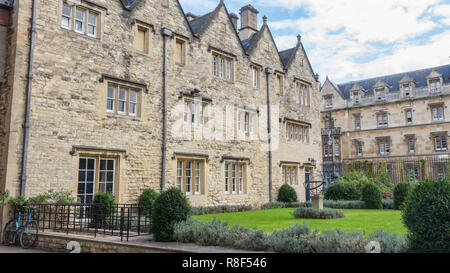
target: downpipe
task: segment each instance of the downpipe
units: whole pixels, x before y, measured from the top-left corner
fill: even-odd
[[[27,91],[26,100],[25,119],[23,127],[24,129],[23,145],[22,164],[22,169],[20,189],[20,195],[25,197],[25,191],[27,179],[27,170],[28,152],[29,138],[30,118],[31,96],[32,88],[33,72],[34,52],[35,44],[36,24],[36,20],[37,8],[38,0],[33,0],[32,21],[32,25],[30,29],[30,45],[29,58],[27,80]]]
[[[161,192],[164,191],[165,187],[166,163],[167,139],[167,41],[172,35],[172,31],[166,28],[162,28],[161,33],[163,37],[163,83],[162,92],[163,97],[162,101],[163,123],[163,131],[162,148],[161,183]]]
[[[272,152],[271,125],[271,110],[270,89],[270,75],[273,74],[273,70],[271,68],[267,67],[265,70],[266,77],[267,95],[267,115],[268,137],[268,155],[269,163],[268,161],[269,167],[269,202],[272,202],[273,199],[272,194]]]

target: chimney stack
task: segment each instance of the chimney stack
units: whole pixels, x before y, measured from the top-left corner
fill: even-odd
[[[239,31],[239,36],[241,40],[245,40],[251,37],[251,35],[257,32],[257,16],[259,12],[253,6],[249,4],[249,5],[245,6],[240,9],[241,21],[241,28]]]
[[[237,15],[234,13],[230,13],[230,18],[236,30],[238,29],[238,19],[239,19],[238,15]]]

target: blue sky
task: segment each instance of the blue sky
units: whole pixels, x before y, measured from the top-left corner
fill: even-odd
[[[258,22],[261,26],[263,14],[268,17],[268,22],[277,44],[279,50],[290,48],[296,44],[298,34],[302,34],[302,40],[315,72],[320,74],[320,78],[323,83],[327,75],[333,82],[338,83],[394,73],[398,73],[435,66],[450,64],[450,0],[286,0],[270,1],[254,0],[250,1],[230,0],[224,0],[228,10],[239,15],[239,8],[251,3],[259,11]],[[185,12],[190,12],[201,15],[211,11],[218,5],[219,0],[179,0]]]

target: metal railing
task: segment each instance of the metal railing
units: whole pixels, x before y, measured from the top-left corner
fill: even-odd
[[[43,232],[47,230],[58,232],[72,233],[91,234],[95,237],[99,234],[111,236],[117,236],[128,241],[129,238],[148,234],[151,234],[151,207],[139,206],[140,205],[118,204],[110,206],[102,204],[36,204],[24,210],[29,211],[33,214],[33,219],[37,221],[39,225],[39,230]],[[21,212],[25,209],[21,208]]]

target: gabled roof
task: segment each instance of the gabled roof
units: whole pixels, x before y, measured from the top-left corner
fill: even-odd
[[[266,21],[267,17],[264,16],[264,22],[260,30],[251,36],[249,39],[245,40],[248,45],[246,49],[244,45],[244,49],[245,49],[247,54],[250,55],[256,47],[260,40],[266,28],[268,32],[273,44],[274,45],[280,60],[282,67],[283,63],[282,58],[275,42],[272,34],[269,27],[268,26]]]
[[[296,56],[298,49],[301,48],[306,60],[309,67],[314,77],[318,82],[318,78],[316,78],[314,71],[308,57],[303,45],[301,41],[301,36],[299,35],[296,37],[298,38],[298,42],[296,46],[292,48],[285,50],[281,52],[280,53],[285,69],[289,69]]]
[[[416,87],[423,87],[428,85],[427,78],[433,70],[441,74],[442,74],[444,83],[450,83],[450,65],[443,65],[445,66],[440,66],[407,72],[395,74],[388,75],[367,79],[357,81],[353,81],[337,85],[339,89],[347,100],[350,96],[350,89],[356,84],[360,85],[366,93],[366,95],[373,95],[374,87],[378,81],[383,81],[387,86],[390,91],[399,91],[400,89],[399,83],[406,74],[413,79]]]
[[[194,35],[198,37],[199,36],[204,32],[211,23],[216,16],[220,10],[221,6],[222,7],[224,8],[228,19],[234,31],[236,37],[244,52],[245,52],[244,46],[243,46],[242,42],[239,37],[236,29],[235,26],[232,21],[229,13],[225,5],[223,0],[220,0],[220,2],[216,8],[211,12],[190,21],[187,20],[192,30]]]
[[[321,88],[320,87],[320,91],[322,91],[322,89],[327,83],[330,84],[341,97],[344,98],[343,94],[341,92],[337,86],[338,85],[336,85],[330,80],[329,80],[328,76],[327,76],[325,81]]]

